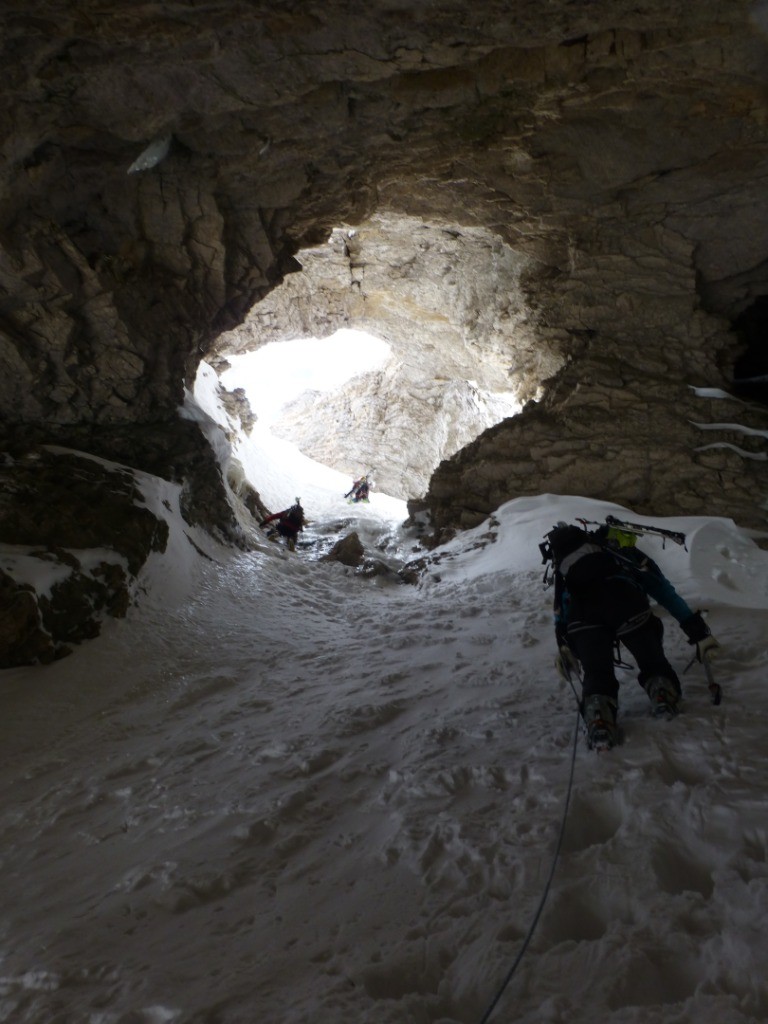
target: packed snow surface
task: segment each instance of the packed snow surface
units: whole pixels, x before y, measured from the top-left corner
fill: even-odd
[[[723,649],[714,669],[725,699],[713,707],[700,664],[684,674],[684,711],[674,722],[650,719],[647,699],[629,670],[620,671],[624,745],[599,755],[587,750],[579,731],[574,693],[555,673],[550,591],[544,589],[538,543],[557,520],[602,520],[609,511],[643,523],[652,521],[611,504],[549,494],[511,501],[483,524],[434,552],[419,585],[396,584],[386,575],[369,579],[316,555],[325,541],[358,527],[370,552],[404,560],[425,554],[402,524],[403,505],[374,492],[370,506],[348,506],[335,476],[327,487],[314,478],[302,495],[311,524],[296,554],[260,538],[249,553],[223,548],[182,523],[174,494],[144,477],[147,499],[171,524],[170,548],[147,566],[139,603],[95,640],[54,665],[0,672],[1,786],[0,1020],[30,1024],[479,1024],[522,948],[526,949],[490,1017],[501,1024],[746,1024],[768,1019],[768,791],[766,662],[768,657],[768,554],[729,520],[700,517],[655,520],[688,536],[687,549],[648,538],[643,543],[693,607],[704,608]],[[668,654],[681,673],[692,653],[676,623],[663,613]],[[295,484],[274,472],[275,507],[293,501]],[[526,947],[525,941],[544,895],[544,908]]]

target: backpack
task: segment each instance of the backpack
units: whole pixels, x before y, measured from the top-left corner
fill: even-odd
[[[575,526],[561,524],[554,528],[546,537],[554,567],[562,576],[569,591],[574,594],[584,591],[621,572],[622,566],[618,559],[599,540],[595,535]]]

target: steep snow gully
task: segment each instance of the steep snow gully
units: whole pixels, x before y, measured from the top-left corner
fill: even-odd
[[[549,875],[563,813],[577,720],[573,694],[555,677],[549,593],[542,588],[538,541],[557,519],[600,518],[618,507],[575,497],[542,496],[510,502],[481,527],[440,548],[419,587],[362,579],[346,567],[316,560],[312,546],[331,522],[367,519],[368,530],[412,544],[375,498],[368,510],[351,510],[335,492],[338,516],[316,516],[304,549],[292,555],[267,542],[248,554],[222,549],[182,524],[174,491],[144,478],[147,502],[164,511],[172,528],[172,545],[148,567],[143,598],[126,619],[58,664],[0,673],[1,806],[0,1019],[28,1024],[476,1024],[520,949]],[[722,706],[713,708],[698,664],[685,675],[685,711],[675,722],[655,722],[630,671],[622,674],[623,747],[597,756],[577,740],[571,805],[551,891],[528,949],[491,1018],[509,1024],[751,1024],[768,1018],[768,855],[765,759],[768,555],[727,519],[661,520],[689,534],[688,552],[647,543],[687,600],[705,609],[724,650],[715,670],[726,691]],[[668,652],[681,671],[691,654],[681,631],[666,618]]]

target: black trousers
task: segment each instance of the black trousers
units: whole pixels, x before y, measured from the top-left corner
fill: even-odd
[[[618,687],[614,666],[614,644],[617,639],[626,646],[638,666],[638,681],[642,686],[650,676],[662,676],[670,681],[679,694],[681,690],[679,679],[665,655],[663,645],[663,623],[652,612],[646,595],[630,583],[620,579],[610,579],[587,591],[571,597],[567,633],[569,643],[579,659],[583,670],[583,695],[600,694],[617,699]]]
[[[299,530],[293,524],[284,522],[278,522],[276,529],[279,534],[287,539],[294,539],[298,536]]]

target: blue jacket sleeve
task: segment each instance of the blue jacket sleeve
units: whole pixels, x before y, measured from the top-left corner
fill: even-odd
[[[694,614],[692,610],[685,601],[676,591],[670,581],[666,578],[657,564],[650,557],[632,548],[633,559],[637,562],[639,570],[637,577],[648,595],[666,610],[680,623]]]

